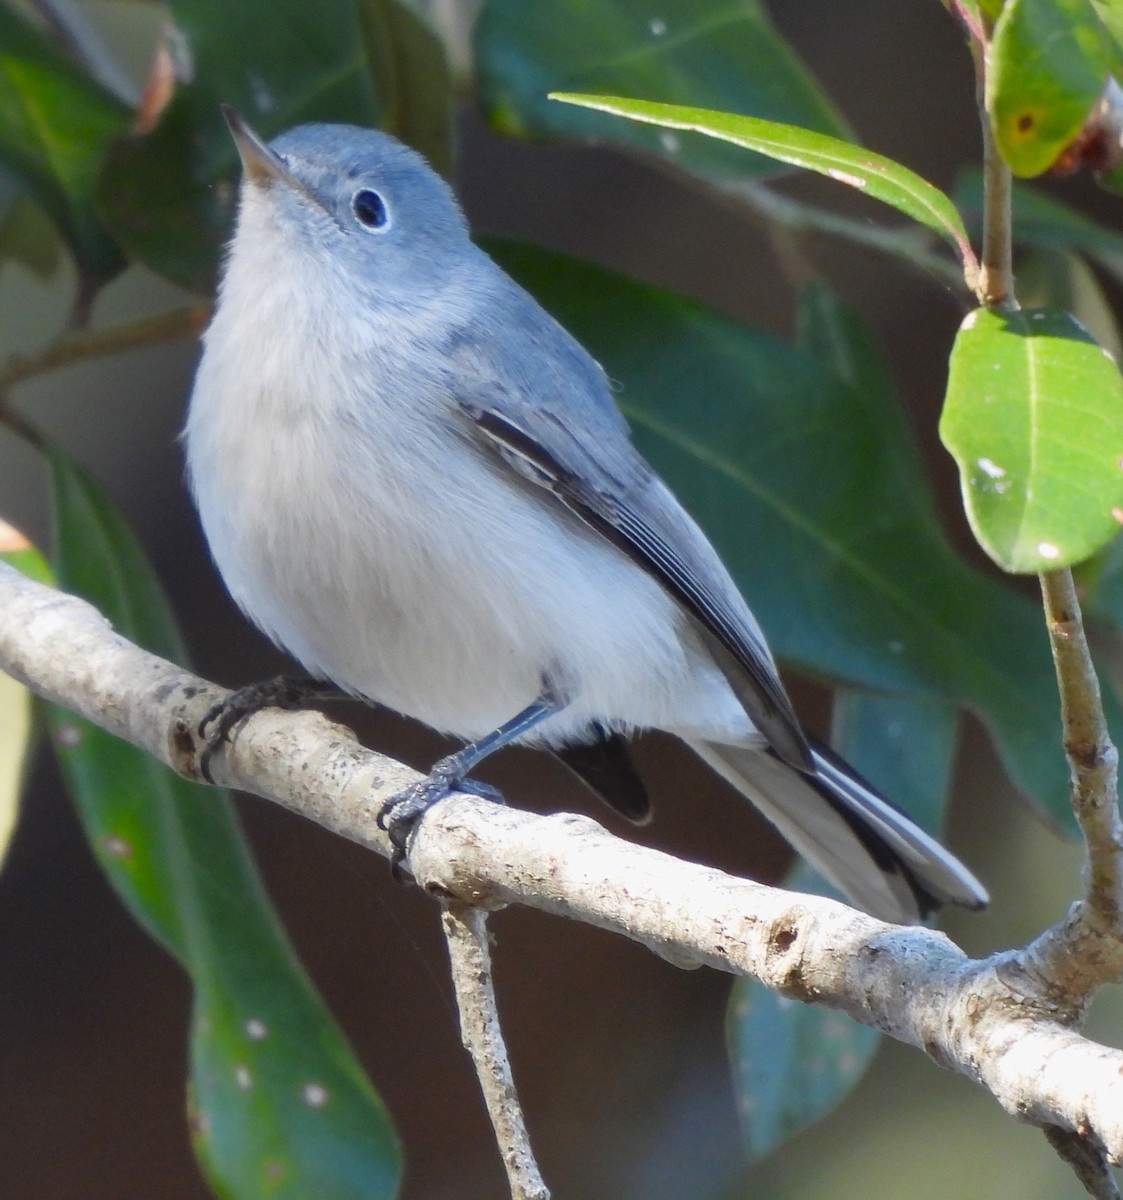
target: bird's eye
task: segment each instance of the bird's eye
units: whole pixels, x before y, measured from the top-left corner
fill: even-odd
[[[356,192],[352,199],[353,212],[360,223],[370,229],[381,229],[389,223],[389,216],[385,203],[378,192],[368,189],[363,189]]]

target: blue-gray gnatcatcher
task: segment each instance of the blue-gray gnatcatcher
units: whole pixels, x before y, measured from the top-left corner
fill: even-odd
[[[418,155],[385,134],[344,126],[302,125],[266,145],[234,112],[226,114],[245,170],[237,225],[190,405],[185,434],[190,479],[211,551],[231,594],[252,620],[315,677],[470,743],[396,806],[391,819],[411,817],[464,778],[483,757],[509,741],[551,749],[609,803],[634,820],[647,817],[646,795],[627,758],[625,734],[650,727],[675,733],[753,802],[793,845],[858,904],[889,920],[917,920],[945,902],[979,908],[987,893],[966,868],[801,729],[758,625],[708,540],[633,446],[602,369],[535,301],[470,241],[464,217],[448,187]]]

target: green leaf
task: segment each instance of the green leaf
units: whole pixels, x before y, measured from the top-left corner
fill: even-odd
[[[0,671],[0,866],[5,858],[17,821],[25,771],[34,740],[34,723],[32,717],[32,696],[26,687]],[[51,572],[45,560],[36,548],[14,527],[0,519],[0,559],[39,582],[52,583]]]
[[[949,198],[915,173],[892,160],[839,139],[794,126],[721,112],[614,97],[557,93],[550,98],[670,129],[694,131],[759,152],[786,163],[811,170],[857,189],[893,207],[941,235],[956,248],[964,264],[975,261],[961,218]]]
[[[1110,42],[1090,0],[1008,0],[996,25],[990,51],[987,91],[987,103],[999,148],[1014,174],[1031,177],[1047,170],[1080,132],[1105,86],[1112,58]]]
[[[748,1154],[760,1159],[790,1136],[825,1116],[850,1093],[866,1072],[881,1039],[877,1032],[818,1006],[805,1006],[781,997],[754,980],[738,980],[733,990],[727,1017],[727,1033],[739,1110]],[[955,756],[959,718],[953,705],[924,703],[844,689],[835,695],[833,744],[850,763],[931,833],[939,834]],[[790,890],[835,896],[839,894],[805,863],[798,862],[783,885]]]
[[[1123,536],[1118,536],[1098,554],[1078,567],[1074,573],[1080,590],[1081,604],[1086,614],[1113,625],[1118,629],[1123,629]]]
[[[957,748],[960,715],[953,705],[907,701],[899,697],[844,689],[835,695],[832,743],[849,762],[924,829],[938,838],[941,834]]]
[[[19,531],[0,518],[0,558],[36,582],[54,586],[54,577],[49,564],[38,549]]]
[[[856,388],[810,350],[793,347],[678,298],[541,250],[507,247],[496,250],[504,266],[539,297],[623,385],[618,396],[633,426],[637,443],[714,540],[780,657],[814,674],[881,691],[965,705],[985,722],[1013,779],[1060,826],[1073,829],[1052,664],[1044,625],[1037,607],[1006,586],[969,568],[949,547],[935,517],[923,467],[911,441],[895,433],[902,422],[883,370],[865,354],[853,357],[864,365]]]
[[[106,222],[132,256],[181,285],[205,294],[213,289],[223,242],[229,231],[238,171],[237,156],[218,107],[223,101],[236,107],[263,136],[271,137],[296,124],[315,120],[374,125],[378,114],[366,61],[357,9],[351,0],[321,0],[317,4],[280,0],[267,8],[222,0],[170,0],[178,55],[191,61],[191,81],[179,84],[155,131],[117,146],[99,182],[98,200]],[[252,47],[252,66],[247,66],[248,47]]]
[[[383,128],[416,149],[446,178],[451,177],[454,162],[453,131],[454,101],[451,70],[441,41],[424,16],[405,0],[361,0],[358,9]]]
[[[266,896],[226,794],[187,782],[144,753],[63,710],[52,710],[51,723],[56,747],[94,852],[119,894],[138,920],[182,962],[194,985],[190,1092],[196,1153],[217,1194],[247,1200],[267,1195],[278,1200],[373,1200],[394,1195],[400,1170],[390,1120],[296,959]],[[184,652],[157,582],[119,515],[92,484],[59,456],[51,456],[60,584],[95,603],[119,631],[158,653],[182,662]]]
[[[1018,262],[1016,272],[1018,301],[1025,308],[1049,308],[1070,313],[1117,362],[1123,361],[1123,340],[1110,302],[1094,273],[1085,260],[1075,254],[1043,247],[1028,251]]]
[[[109,279],[124,265],[120,251],[94,213],[93,200],[96,176],[111,144],[127,130],[131,116],[125,106],[90,78],[71,60],[7,6],[0,3],[0,163],[21,182],[56,223],[72,249],[81,275],[95,285]]]
[[[1117,78],[1123,78],[1123,5],[1117,0],[1091,0],[1094,9],[1105,29],[1109,38],[1112,61],[1111,73]]]
[[[739,1112],[747,1155],[753,1159],[762,1158],[791,1136],[826,1115],[849,1094],[864,1075],[880,1040],[877,1031],[855,1023],[846,1014],[784,998],[756,981],[738,980],[734,987],[727,1016],[727,1037]]]
[[[910,500],[915,520],[934,523],[935,503],[915,436],[904,415],[883,357],[871,333],[855,311],[844,304],[822,281],[812,280],[804,290],[797,313],[799,346],[831,373],[848,394],[865,405],[867,421],[878,426],[886,443],[893,450],[879,461],[884,483]]]
[[[1043,309],[1002,313],[980,308],[966,317],[953,347],[940,436],[958,463],[968,519],[980,544],[999,565],[1012,572],[1035,572],[1067,566],[1086,558],[1117,535],[1123,517],[1123,380],[1114,361],[1070,315]]]
[[[1088,254],[1117,280],[1123,283],[1123,235],[1098,224],[1073,208],[1028,185],[1015,184],[1012,193],[1013,238],[1015,242],[1049,248],[1078,250]],[[969,169],[960,175],[955,188],[956,201],[972,227],[980,229],[983,204],[983,182],[981,172]]]
[[[11,261],[19,263],[41,280],[48,279],[58,267],[62,243],[58,227],[38,204],[14,182],[0,172],[0,264]]]
[[[581,0],[488,0],[475,30],[480,103],[489,120],[504,131],[524,136],[595,138],[630,144],[705,176],[743,178],[776,172],[774,161],[734,153],[696,138],[681,139],[673,133],[626,126],[598,115],[547,104],[547,93],[560,90],[643,96],[667,102],[742,111],[848,138],[852,133],[797,57],[775,30],[759,0],[669,0],[655,7],[641,0],[604,0],[594,5]]]

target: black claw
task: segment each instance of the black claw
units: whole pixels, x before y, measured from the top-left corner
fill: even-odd
[[[408,867],[404,851],[395,848],[390,859],[390,867],[393,881],[401,886],[405,886],[415,881]]]
[[[376,813],[376,825],[387,833],[392,849],[390,864],[395,881],[406,882],[413,880],[405,866],[409,842],[422,817],[434,806],[454,791],[470,792],[499,803],[505,803],[501,794],[492,786],[464,777],[458,757],[454,755],[437,763],[428,776],[388,799]]]
[[[210,763],[213,757],[230,738],[231,732],[241,721],[266,707],[289,709],[299,708],[314,700],[342,698],[346,694],[333,684],[301,676],[282,675],[272,679],[252,684],[237,690],[212,706],[198,723],[198,734],[205,744],[199,758],[200,772],[207,782],[214,783],[210,770]]]

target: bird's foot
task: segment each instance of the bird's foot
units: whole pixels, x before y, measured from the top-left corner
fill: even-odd
[[[428,776],[393,796],[383,804],[376,817],[377,826],[386,832],[392,845],[390,864],[393,876],[399,882],[406,882],[411,878],[405,866],[408,844],[420,820],[429,809],[455,791],[469,792],[501,804],[505,803],[503,796],[496,788],[466,776],[464,763],[460,755],[454,754],[435,764]]]
[[[198,733],[205,743],[199,759],[200,772],[207,781],[213,783],[210,771],[210,764],[213,757],[229,740],[231,732],[241,721],[266,707],[294,709],[304,706],[315,700],[337,698],[344,695],[335,685],[303,676],[281,675],[274,678],[248,685],[231,693],[211,707],[199,722]]]

